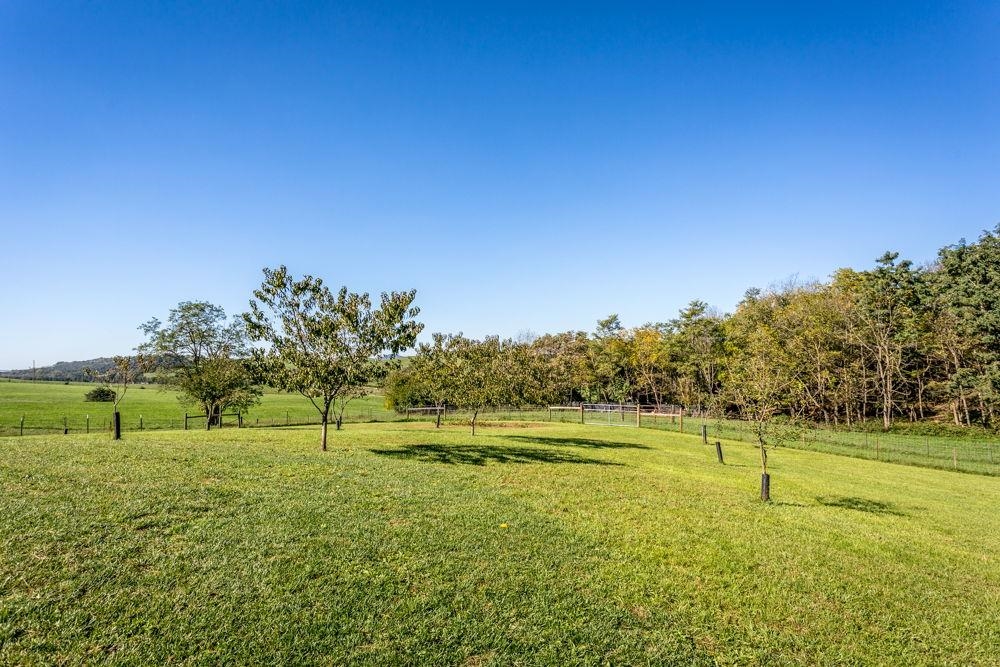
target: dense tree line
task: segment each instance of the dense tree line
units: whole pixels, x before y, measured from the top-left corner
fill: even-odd
[[[575,331],[544,335],[529,341],[489,339],[475,342],[460,336],[436,336],[432,343],[421,345],[411,362],[388,378],[386,390],[388,401],[398,407],[424,405],[481,406],[577,402],[637,402],[656,405],[670,404],[754,418],[762,413],[848,426],[860,421],[877,420],[887,429],[896,420],[943,419],[957,424],[996,427],[1000,418],[1000,226],[972,243],[961,242],[941,249],[934,263],[921,267],[887,252],[868,271],[840,270],[827,282],[789,283],[764,290],[750,289],[732,314],[722,314],[695,300],[673,319],[626,329],[615,314],[598,322],[593,333]],[[468,365],[482,365],[481,376],[467,379],[459,369]]]

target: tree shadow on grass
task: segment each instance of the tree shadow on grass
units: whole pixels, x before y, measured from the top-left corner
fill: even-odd
[[[833,496],[817,497],[817,501],[822,505],[826,506],[843,508],[875,514],[899,516],[907,516],[894,503],[878,501],[859,497]]]
[[[557,437],[514,435],[502,436],[508,440],[513,440],[530,444],[564,447],[562,446],[601,449],[651,449],[647,446],[639,444],[618,442],[588,438],[570,437]]]
[[[494,445],[489,444],[471,445],[411,444],[392,449],[370,449],[373,454],[433,463],[459,464],[484,466],[491,463],[514,464],[531,464],[536,463],[559,464],[577,464],[619,466],[623,464],[588,458],[564,452],[525,447]]]

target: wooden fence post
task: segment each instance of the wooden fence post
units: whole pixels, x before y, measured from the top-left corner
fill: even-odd
[[[24,426],[25,417],[23,415],[20,419],[20,436],[23,436]]]
[[[584,422],[584,405],[581,401],[580,408],[580,423],[583,424]]]
[[[184,413],[184,430],[188,430],[188,413]]]
[[[718,460],[719,463],[724,465],[724,460],[722,448],[720,441],[715,441],[715,447],[716,451]]]
[[[641,406],[637,402],[636,407],[636,426],[639,427],[641,426],[641,411],[640,413]]]
[[[683,433],[683,428],[684,414],[683,409],[682,409],[679,416],[679,432]]]
[[[957,448],[953,447],[953,468],[957,470]]]
[[[708,444],[708,428],[707,424],[703,424],[701,427],[702,434],[703,444]]]
[[[87,415],[86,416],[86,433],[89,434],[89,426],[90,418],[89,414]]]
[[[140,413],[139,422],[139,429],[140,431],[144,430],[143,421],[143,417]]]

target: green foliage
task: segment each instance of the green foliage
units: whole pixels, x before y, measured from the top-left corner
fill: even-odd
[[[223,309],[207,302],[182,302],[170,311],[166,325],[154,318],[140,327],[148,338],[141,350],[160,359],[158,380],[180,391],[182,401],[199,406],[206,418],[206,428],[210,428],[216,416],[232,410],[244,412],[257,402],[261,393],[247,363],[249,351],[242,321],[236,320],[229,322]]]
[[[367,394],[370,386],[382,382],[392,367],[385,357],[393,358],[403,350],[412,346],[423,326],[413,319],[420,313],[413,305],[416,291],[382,293],[379,307],[373,308],[369,294],[350,293],[344,286],[335,297],[320,279],[307,275],[296,281],[282,265],[277,269],[264,269],[264,280],[250,304],[251,311],[243,315],[249,337],[268,346],[254,350],[254,361],[259,375],[272,385],[290,391],[296,391],[309,399],[320,414],[322,426],[321,445],[325,450],[330,411],[333,406],[338,431],[346,405],[353,399]]]
[[[84,394],[84,400],[90,402],[114,402],[117,394],[110,387],[102,385],[94,388]]]

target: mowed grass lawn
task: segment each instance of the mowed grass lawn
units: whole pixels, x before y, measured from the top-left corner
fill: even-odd
[[[121,663],[614,664],[1000,664],[1000,479],[922,469],[787,449],[772,455],[773,504],[759,503],[757,451],[748,445],[727,442],[725,467],[697,437],[646,430],[554,424],[485,429],[475,437],[456,425],[438,431],[426,423],[352,425],[331,435],[331,451],[319,452],[317,428],[131,433],[119,444],[100,434],[0,439],[0,663]]]

